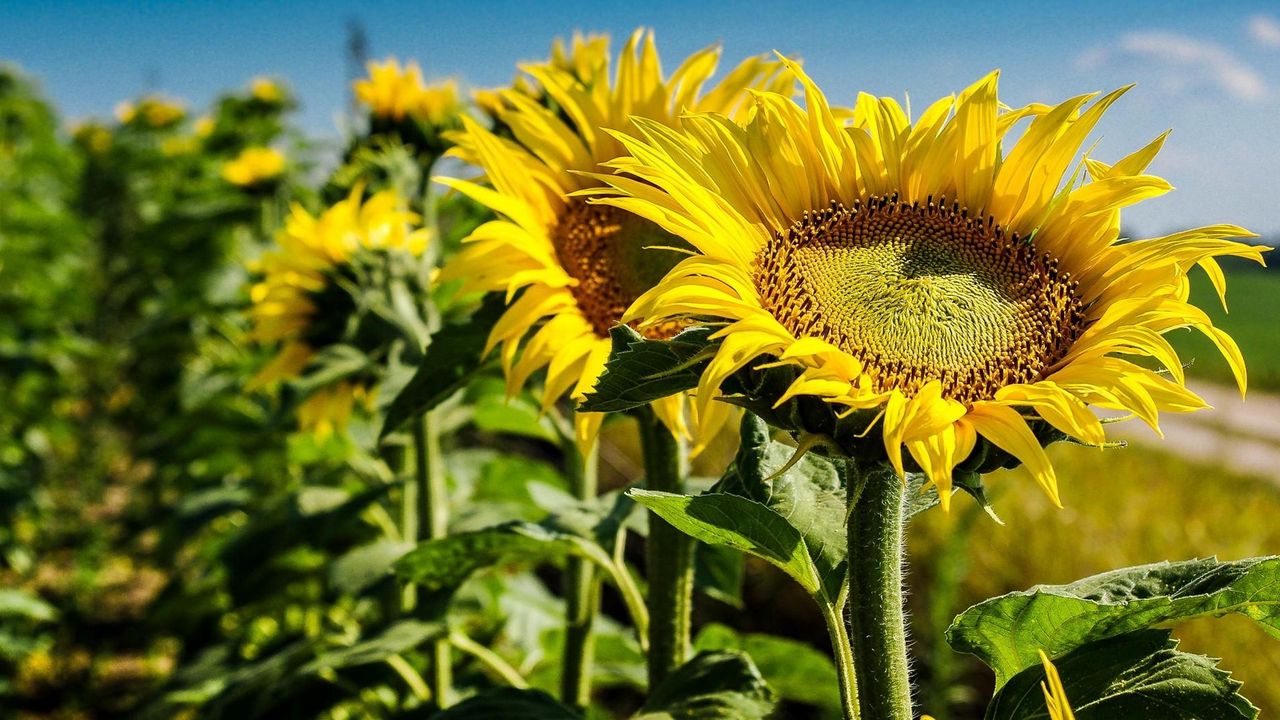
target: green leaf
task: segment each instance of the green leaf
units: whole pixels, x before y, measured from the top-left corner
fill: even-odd
[[[296,504],[299,515],[303,517],[312,517],[334,512],[352,499],[351,493],[341,488],[325,486],[304,487],[296,496]]]
[[[1090,642],[1162,624],[1207,615],[1219,616],[1233,611],[1251,617],[1273,636],[1280,637],[1280,557],[1267,557],[1220,563],[1214,558],[1140,566],[1108,572],[1061,586],[1039,586],[984,601],[959,614],[947,632],[947,640],[955,650],[976,655],[995,670],[998,688],[1023,669],[1039,664],[1038,649],[1055,658]]]
[[[487,432],[499,433],[527,437],[554,443],[559,439],[551,419],[542,414],[537,406],[524,396],[519,396],[508,398],[500,394],[489,394],[478,399],[474,406],[472,420],[477,429]]]
[[[704,627],[698,634],[694,642],[695,650],[728,650],[745,652],[757,666],[768,685],[781,699],[816,706],[831,716],[840,717],[842,713],[836,670],[830,655],[800,641],[764,634],[740,634],[729,626],[713,623]]]
[[[402,620],[388,627],[376,636],[350,646],[326,651],[299,669],[303,673],[317,673],[326,669],[340,669],[380,662],[392,656],[412,650],[429,640],[440,637],[446,632],[442,623],[413,620]]]
[[[506,306],[501,294],[490,294],[467,322],[445,326],[433,336],[417,371],[394,398],[387,410],[380,436],[385,437],[405,422],[437,406],[466,384],[469,378],[484,364],[481,356],[490,330],[505,310]]]
[[[371,359],[356,347],[349,345],[333,345],[318,352],[308,363],[305,374],[292,385],[303,398],[320,389],[351,376],[360,373],[371,366]]]
[[[330,566],[329,577],[331,585],[340,592],[351,594],[357,594],[368,587],[391,575],[393,563],[415,547],[412,542],[388,540],[384,539],[353,549],[335,560]]]
[[[611,566],[611,558],[597,544],[583,537],[542,524],[515,521],[488,528],[459,534],[423,543],[396,562],[394,567],[398,576],[432,591],[453,590],[478,569],[498,565],[524,565],[552,560],[571,555],[583,557],[605,567]]]
[[[713,330],[706,328],[691,328],[668,340],[648,340],[628,326],[615,326],[611,331],[612,349],[604,371],[592,392],[588,394],[579,409],[588,412],[616,412],[643,406],[653,401],[696,387],[703,364],[710,359],[708,337]]]
[[[581,720],[582,716],[562,705],[546,693],[539,690],[523,690],[511,688],[502,688],[475,696],[433,716],[433,720],[493,720],[497,718],[507,718],[523,720]]]
[[[762,720],[772,712],[774,704],[773,693],[749,657],[741,653],[729,652],[703,652],[675,670],[653,691],[641,712],[632,720]]]
[[[1066,697],[1078,720],[1234,720],[1252,720],[1259,711],[1236,691],[1242,686],[1217,666],[1214,659],[1178,651],[1167,630],[1143,630],[1089,643],[1053,661],[1064,684]],[[996,694],[986,713],[986,720],[1048,720],[1049,716],[1041,686],[1046,677],[1042,666],[1037,664],[1016,675]]]
[[[811,557],[803,536],[776,511],[756,501],[735,494],[721,493],[691,496],[634,489],[627,493],[639,504],[654,512],[676,528],[702,542],[737,549],[759,557],[777,566],[802,585],[812,596],[821,597],[824,592],[820,574]]]
[[[728,547],[696,543],[695,547],[694,566],[694,578],[695,588],[712,598],[736,608],[743,608],[742,593],[745,569],[745,558],[742,552]]]
[[[21,617],[40,622],[47,622],[56,619],[58,613],[56,608],[35,595],[19,589],[11,588],[0,588],[0,618],[11,617]]]
[[[757,501],[773,510],[797,531],[804,540],[809,555],[821,579],[824,592],[830,599],[837,596],[844,581],[847,565],[846,496],[845,485],[848,466],[842,461],[828,459],[808,452],[783,473],[779,473],[795,455],[796,449],[789,445],[771,440],[768,424],[748,412],[743,417],[740,428],[740,445],[736,457],[712,491],[740,495]]]

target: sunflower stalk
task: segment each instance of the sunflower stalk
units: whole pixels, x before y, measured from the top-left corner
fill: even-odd
[[[417,415],[412,424],[414,452],[414,478],[412,483],[406,485],[403,500],[402,534],[405,539],[415,543],[447,537],[449,516],[448,495],[439,436],[438,419],[433,411]],[[445,709],[450,704],[452,692],[452,648],[448,637],[432,640],[428,651],[431,661],[430,688],[438,706]],[[424,226],[437,236],[434,203],[428,179],[422,195]],[[406,613],[413,611],[417,605],[417,588],[411,584],[405,588],[402,606]],[[428,317],[434,309],[428,300],[426,311]],[[434,263],[434,257],[427,257],[426,262]],[[430,178],[430,164],[425,171]]]
[[[415,543],[447,536],[448,514],[448,498],[436,421],[432,413],[426,413],[414,419],[413,428],[414,456],[414,480],[405,486],[402,513],[403,537]],[[452,676],[452,662],[450,642],[446,637],[432,641],[429,651],[431,662],[430,688],[440,707],[447,707],[451,696]],[[402,609],[408,614],[417,607],[417,587],[408,584],[404,591]]]
[[[582,710],[590,704],[592,668],[594,659],[594,645],[593,630],[600,603],[600,579],[590,561],[572,556],[567,562],[566,577],[566,622],[564,650],[562,654],[561,699],[565,704]],[[577,499],[584,501],[595,501],[598,484],[598,452],[595,446],[584,456],[571,439],[566,439],[570,488]]]
[[[850,707],[848,693],[844,696],[846,718],[850,720],[911,720],[912,714],[903,589],[904,539],[906,486],[887,465],[864,469],[861,483],[850,482],[848,502],[852,505],[848,527],[849,567],[848,617],[852,664],[856,679],[856,689],[853,694],[857,708]]]
[[[650,513],[646,563],[648,572],[650,623],[648,666],[649,688],[656,688],[670,671],[687,661],[690,645],[693,584],[693,541],[654,513]],[[648,490],[681,493],[685,491],[686,455],[684,443],[673,435],[651,410],[646,408],[637,415],[645,472],[645,482]]]

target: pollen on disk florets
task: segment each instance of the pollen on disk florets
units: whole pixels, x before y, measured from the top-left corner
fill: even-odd
[[[946,396],[964,402],[992,398],[1001,386],[1035,381],[1067,352],[1084,327],[1084,308],[1074,280],[1059,268],[1056,260],[1013,232],[1008,234],[990,217],[971,217],[966,209],[942,199],[909,204],[894,197],[872,197],[847,206],[835,202],[826,210],[808,213],[784,233],[775,233],[757,255],[755,279],[764,306],[796,337],[813,336],[827,341],[861,361],[876,390],[912,393],[931,380],[940,380]]]
[[[580,308],[598,336],[608,337],[610,328],[618,324],[625,311],[641,294],[654,286],[682,257],[681,253],[666,248],[688,248],[687,244],[651,222],[626,211],[611,206],[589,203],[581,198],[571,198],[560,216],[552,237],[560,265],[578,283],[570,288]],[[665,338],[676,334],[687,323],[672,321],[645,329],[643,333],[652,338]]]

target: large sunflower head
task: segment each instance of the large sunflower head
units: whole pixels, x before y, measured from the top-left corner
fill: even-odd
[[[600,202],[628,210],[681,237],[697,250],[634,304],[624,319],[655,327],[690,319],[724,321],[717,353],[699,380],[698,403],[709,404],[723,381],[743,369],[778,363],[794,368],[794,381],[773,402],[810,396],[879,422],[886,458],[901,474],[904,448],[948,500],[954,468],[985,472],[989,449],[1020,460],[1056,500],[1056,480],[1035,431],[1049,427],[1090,444],[1102,444],[1104,431],[1088,405],[1130,412],[1158,430],[1158,412],[1196,410],[1205,404],[1184,386],[1182,365],[1163,334],[1187,326],[1205,333],[1226,356],[1243,390],[1246,372],[1237,346],[1188,300],[1190,270],[1199,264],[1221,293],[1224,279],[1214,258],[1227,255],[1260,259],[1261,247],[1231,241],[1252,234],[1233,225],[1216,225],[1146,240],[1120,241],[1120,209],[1172,189],[1165,180],[1145,173],[1165,136],[1112,165],[1088,159],[1073,171],[1081,146],[1108,107],[1125,91],[1075,97],[1058,105],[1002,109],[994,72],[960,94],[937,101],[913,122],[894,100],[861,95],[847,124],[799,68],[806,106],[778,93],[757,93],[753,115],[744,126],[714,112],[685,116],[680,133],[646,119],[635,120],[636,137],[622,137],[630,154],[611,164],[623,173],[608,180],[618,195]],[[1001,147],[1011,127],[1030,121],[1006,153]]]
[[[621,128],[632,114],[650,118],[656,128],[676,129],[682,108],[736,115],[746,109],[749,90],[783,90],[794,83],[780,63],[759,57],[745,61],[714,86],[704,91],[719,59],[716,48],[695,53],[668,77],[663,73],[652,34],[638,31],[626,43],[613,74],[605,38],[577,38],[567,49],[560,45],[551,61],[521,67],[550,102],[544,103],[518,87],[501,92],[491,108],[510,140],[464,118],[464,130],[453,135],[456,154],[481,168],[493,189],[468,181],[450,180],[444,182],[494,210],[500,219],[482,225],[468,238],[466,247],[442,270],[441,279],[463,278],[468,289],[505,292],[512,303],[489,337],[490,348],[499,344],[510,390],[521,388],[534,371],[547,367],[543,404],[548,407],[565,394],[580,399],[599,377],[610,348],[608,332],[631,302],[656,282],[680,258],[683,241],[623,208],[589,204],[583,195],[604,186],[592,175],[623,149],[607,128]],[[676,433],[684,431],[680,398],[658,404],[658,413]],[[579,441],[589,445],[601,417],[597,414],[577,414]],[[672,334],[681,324],[650,327],[653,334]]]
[[[413,227],[419,219],[395,191],[382,191],[363,201],[363,187],[356,187],[349,196],[316,216],[296,204],[276,239],[279,249],[265,253],[257,265],[263,278],[251,288],[252,339],[262,343],[280,344],[280,351],[250,382],[251,389],[298,377],[319,350],[346,340],[348,320],[356,308],[350,291],[342,286],[349,279],[350,267],[361,252],[393,251],[418,256],[425,251],[429,238],[427,229]],[[366,383],[347,381],[313,394],[299,410],[301,427],[323,434],[342,427],[356,400],[367,400],[371,395]]]

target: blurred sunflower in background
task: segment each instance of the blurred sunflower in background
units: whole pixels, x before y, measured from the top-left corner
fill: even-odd
[[[392,133],[400,136],[405,143],[416,146],[421,152],[437,155],[443,151],[441,132],[456,127],[458,117],[465,111],[455,80],[446,80],[428,85],[424,83],[421,70],[416,62],[410,61],[402,67],[398,60],[390,58],[381,63],[368,62],[369,77],[355,82],[353,88],[356,99],[368,109],[372,134]]]
[[[216,120],[212,117],[208,115],[204,115],[195,120],[193,125],[193,129],[196,136],[202,140],[206,139],[213,133],[216,128],[217,124]]]
[[[111,147],[113,140],[111,132],[108,128],[97,122],[89,121],[76,125],[72,131],[72,137],[74,141],[94,155],[100,155],[107,152]]]
[[[283,104],[288,97],[282,85],[269,78],[263,77],[255,77],[250,82],[250,95],[253,100],[268,105],[276,105]]]
[[[279,249],[265,253],[257,265],[263,279],[251,288],[252,338],[261,343],[280,343],[280,351],[249,383],[248,389],[262,388],[299,377],[318,351],[344,341],[347,322],[355,309],[353,297],[339,284],[358,254],[364,251],[402,252],[417,257],[425,252],[430,236],[425,228],[415,228],[419,215],[408,210],[405,200],[393,191],[381,191],[362,201],[363,187],[356,187],[348,197],[315,216],[296,203],[276,239]],[[374,389],[359,380],[345,380],[313,392],[299,408],[299,425],[324,437],[343,428],[356,402],[371,403]]]
[[[118,104],[115,109],[115,117],[121,125],[138,125],[154,129],[168,128],[182,121],[186,116],[186,110],[179,102],[156,95],[149,95],[135,102],[125,101]]]
[[[283,153],[276,149],[267,147],[249,147],[241,151],[235,158],[224,163],[221,174],[226,181],[239,187],[246,188],[258,187],[272,183],[283,175],[286,164],[286,159]]]
[[[644,116],[663,128],[679,127],[682,109],[714,111],[737,117],[748,107],[748,91],[766,89],[782,92],[795,83],[780,63],[764,58],[747,59],[710,90],[702,91],[719,63],[719,49],[706,49],[691,56],[669,77],[664,77],[652,33],[637,32],[626,42],[611,80],[608,37],[576,38],[567,52],[558,44],[550,61],[521,67],[550,102],[540,102],[522,86],[503,90],[490,99],[491,111],[513,139],[506,139],[465,117],[462,131],[451,134],[456,155],[480,168],[493,189],[465,180],[441,181],[495,211],[501,218],[478,227],[465,241],[464,247],[441,271],[441,280],[462,279],[465,290],[504,291],[511,305],[489,335],[489,350],[499,345],[510,393],[518,391],[536,370],[547,368],[542,404],[547,409],[566,394],[579,400],[597,381],[610,350],[609,331],[632,301],[649,288],[681,257],[683,243],[651,222],[617,208],[591,204],[578,194],[603,185],[591,175],[623,149],[607,129],[624,126],[631,115]],[[656,403],[655,411],[673,433],[687,435],[682,399],[677,397]],[[603,416],[597,413],[576,413],[575,422],[578,444],[588,448],[594,441]],[[701,419],[703,427],[712,428],[728,417],[728,408],[704,406],[712,415]],[[650,327],[650,337],[670,337],[683,327],[680,322]]]
[[[860,95],[849,125],[840,121],[823,94],[795,65],[805,90],[805,108],[778,92],[756,93],[754,112],[744,127],[719,113],[684,116],[680,131],[640,117],[609,182],[620,195],[600,202],[645,218],[697,248],[628,311],[623,320],[653,329],[691,320],[729,321],[713,338],[723,339],[696,388],[698,404],[708,408],[722,382],[744,367],[775,362],[795,369],[795,381],[774,402],[810,395],[849,411],[863,410],[882,426],[883,454],[901,475],[904,446],[947,504],[955,467],[981,473],[990,444],[1023,463],[1056,503],[1056,477],[1034,429],[1040,422],[1088,444],[1104,443],[1103,428],[1089,406],[1132,413],[1158,431],[1158,413],[1198,410],[1206,404],[1184,386],[1183,365],[1163,335],[1176,328],[1193,327],[1212,340],[1231,364],[1243,393],[1246,369],[1236,344],[1188,300],[1190,270],[1199,264],[1221,294],[1225,283],[1214,257],[1237,256],[1260,261],[1264,247],[1231,241],[1254,234],[1234,225],[1214,225],[1147,240],[1120,241],[1120,210],[1172,189],[1165,180],[1145,173],[1165,136],[1112,165],[1088,159],[1068,175],[1085,139],[1124,89],[1103,96],[1081,95],[1057,105],[1002,110],[994,72],[958,95],[938,100],[913,122],[895,100]],[[1000,149],[1009,129],[1028,117],[1031,122],[1006,154]]]

